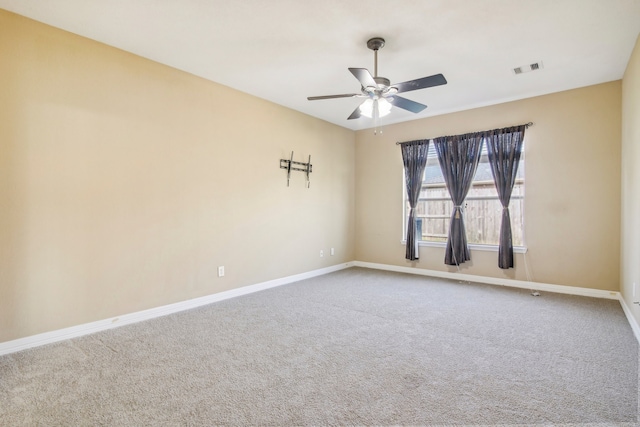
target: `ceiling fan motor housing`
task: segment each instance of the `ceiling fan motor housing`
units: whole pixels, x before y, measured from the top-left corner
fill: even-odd
[[[390,80],[386,78],[382,77],[374,77],[375,82],[377,83],[380,88],[386,87],[390,86]]]

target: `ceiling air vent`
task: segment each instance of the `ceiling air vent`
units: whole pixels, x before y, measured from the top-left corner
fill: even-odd
[[[516,75],[532,71],[539,70],[543,68],[543,65],[541,61],[540,61],[533,63],[514,68],[513,71]]]

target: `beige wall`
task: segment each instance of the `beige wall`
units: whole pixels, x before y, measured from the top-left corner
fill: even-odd
[[[536,124],[526,131],[525,157],[526,190],[524,218],[527,248],[526,263],[522,254],[516,254],[515,269],[502,270],[497,267],[497,252],[471,250],[472,260],[461,265],[461,273],[608,290],[619,290],[621,82],[610,83],[383,127],[383,135],[374,136],[371,130],[358,131],[356,139],[356,260],[452,272],[457,268],[444,265],[444,248],[421,247],[419,263],[404,260],[405,247],[401,244],[403,188],[401,152],[395,142],[498,128],[532,121]]]
[[[631,309],[636,320],[640,323],[640,307],[632,302],[640,300],[640,36],[639,36],[623,77],[622,88],[622,207],[621,240],[621,292],[626,303]],[[635,297],[632,293],[635,283]]]
[[[640,79],[638,45],[622,82],[616,82],[389,126],[377,137],[370,130],[353,132],[141,58],[0,10],[0,309],[0,342],[141,310],[354,260],[445,271],[458,271],[443,264],[444,249],[422,247],[419,263],[405,262],[402,235],[402,161],[395,142],[535,122],[527,132],[525,214],[528,255],[516,254],[516,269],[499,270],[496,252],[472,251],[472,261],[460,266],[464,273],[618,291],[621,271],[624,295],[631,306],[629,282],[639,282],[640,232],[639,129]],[[289,189],[278,159],[288,158],[292,149],[300,161],[312,154],[311,189],[305,189],[303,173],[293,173]],[[620,197],[621,137],[623,141],[623,187],[622,243],[620,237]],[[319,249],[336,248],[336,256],[318,257]],[[218,265],[226,266],[226,278],[217,278]]]
[[[141,310],[354,260],[354,174],[355,136],[353,132],[150,61],[0,10],[0,342]],[[303,173],[292,173],[290,188],[286,186],[286,171],[279,169],[279,158],[288,158],[292,149],[298,162],[312,156],[311,188],[306,190]],[[335,247],[336,255],[319,258],[319,250]],[[226,278],[217,278],[218,265],[226,266]]]

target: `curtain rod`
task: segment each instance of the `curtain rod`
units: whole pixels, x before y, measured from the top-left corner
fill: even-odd
[[[533,122],[529,122],[524,125],[526,129],[534,125],[534,123]],[[428,140],[432,140],[437,138],[423,138],[421,139]],[[405,142],[396,142],[396,145],[400,145],[401,144]],[[517,125],[515,126],[509,126],[505,128],[515,127],[519,125]],[[467,132],[470,133],[479,133],[477,132]],[[485,131],[479,131],[482,132],[487,132]],[[404,141],[407,142],[411,142],[409,141]]]

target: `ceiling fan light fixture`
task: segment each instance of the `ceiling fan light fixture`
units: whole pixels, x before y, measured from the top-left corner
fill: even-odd
[[[383,117],[389,114],[391,110],[392,106],[392,104],[384,98],[379,98],[377,101],[379,116],[379,117]]]
[[[378,118],[383,117],[389,114],[391,110],[392,105],[386,99],[382,98],[378,98],[376,99],[368,99],[360,105],[360,113],[364,116],[370,118]]]
[[[362,115],[366,117],[371,118],[373,117],[373,103],[374,103],[373,99],[367,99],[361,104],[359,108]]]

